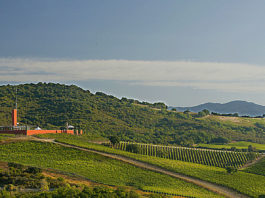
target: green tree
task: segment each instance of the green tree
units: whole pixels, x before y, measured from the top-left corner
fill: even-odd
[[[251,145],[249,145],[248,148],[248,152],[255,152],[256,150],[256,148]]]
[[[167,109],[167,105],[163,104],[165,103],[159,102],[158,103],[154,103],[152,106],[155,108],[162,109]]]
[[[216,137],[218,138],[213,138],[211,141],[211,143],[223,144],[227,144],[229,141],[227,138],[223,137]]]
[[[120,142],[120,138],[119,140],[118,136],[114,135],[116,136],[110,136],[109,141],[110,139],[111,144],[114,146]]]
[[[34,167],[28,167],[25,171],[25,172],[35,174],[42,173],[42,170],[40,168]]]
[[[236,168],[232,166],[228,166],[227,165],[226,170],[228,174],[232,174],[236,172],[237,172],[237,168]]]
[[[230,151],[231,150],[232,151],[236,151],[237,150],[236,147],[231,147]]]
[[[135,144],[129,144],[128,146],[127,144],[126,151],[136,153],[140,153],[140,149],[139,145]]]
[[[139,198],[140,197],[135,191],[131,191],[127,193],[127,198]]]
[[[205,115],[209,115],[210,114],[209,110],[205,109],[202,111],[203,113],[204,111]]]
[[[49,184],[45,178],[43,178],[42,180],[41,178],[40,185],[40,189],[43,191],[48,191],[49,189]]]
[[[202,111],[201,111],[199,112],[198,112],[197,116],[199,117],[203,117],[207,115]]]
[[[188,109],[183,112],[186,114],[190,113],[190,110]]]
[[[253,149],[252,145],[249,145],[248,148],[248,152],[252,152],[253,150]]]

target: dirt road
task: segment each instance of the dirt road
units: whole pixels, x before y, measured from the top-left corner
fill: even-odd
[[[76,146],[63,143],[56,142],[53,140],[34,139],[38,141],[44,141],[49,142],[63,146],[78,149],[84,151],[95,153],[103,156],[122,161],[133,165],[141,168],[168,175],[194,184],[202,187],[209,190],[210,191],[215,192],[229,198],[247,198],[248,196],[239,193],[231,189],[222,186],[198,179],[194,178],[184,175],[167,170],[160,167],[143,162],[138,161],[134,159],[114,154],[106,153],[99,151],[92,150]]]

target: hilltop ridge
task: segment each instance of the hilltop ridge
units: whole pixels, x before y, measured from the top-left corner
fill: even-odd
[[[32,126],[39,126],[44,129],[52,129],[64,126],[66,122],[79,128],[83,129],[85,133],[106,137],[113,135],[119,136],[121,140],[161,144],[174,144],[187,146],[199,143],[206,143],[211,142],[214,138],[222,136],[230,140],[236,141],[241,140],[264,143],[265,141],[265,122],[261,119],[248,122],[229,123],[212,116],[203,118],[194,114],[178,112],[167,110],[167,106],[162,103],[156,103],[140,102],[136,100],[124,98],[120,99],[100,92],[93,94],[89,90],[84,90],[74,85],[67,85],[51,83],[39,83],[37,84],[25,84],[17,85],[18,91],[18,121],[22,124]],[[11,121],[11,111],[15,103],[15,86],[8,85],[0,86],[0,125],[8,125]]]
[[[222,104],[220,103],[206,103],[195,106],[189,107],[170,107],[172,110],[172,108],[176,108],[176,110],[181,111],[189,110],[196,113],[205,109],[210,110],[208,111],[222,114],[230,114],[237,113],[241,116],[263,116],[261,115],[265,114],[265,106],[259,105],[252,102],[249,102],[240,100],[237,100]]]

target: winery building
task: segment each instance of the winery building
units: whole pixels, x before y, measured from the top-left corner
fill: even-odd
[[[16,108],[12,110],[12,125],[10,126],[0,126],[0,134],[8,134],[27,135],[33,135],[40,134],[57,133],[76,134],[82,134],[83,132],[82,130],[76,131],[72,126],[68,126],[68,123],[67,126],[66,125],[65,129],[51,130],[44,130],[38,127],[35,129],[33,130],[28,128],[30,127],[26,126],[21,126],[16,123],[18,123],[17,118],[17,108]]]

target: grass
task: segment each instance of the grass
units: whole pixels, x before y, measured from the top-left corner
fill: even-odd
[[[15,137],[15,135],[13,134],[0,134],[0,141],[9,139],[10,138]]]
[[[258,150],[265,150],[265,144],[261,144],[249,142],[244,141],[240,141],[238,142],[234,142],[222,145],[218,144],[198,144],[197,146],[201,147],[212,148],[223,149],[221,148],[230,149],[231,147],[235,147],[239,149],[247,149],[249,145],[251,145],[257,149]]]
[[[61,135],[57,135],[56,139],[57,141],[71,144],[87,148],[106,152],[110,153],[114,153],[132,158],[159,166],[175,172],[180,173],[214,183],[225,186],[252,197],[257,197],[265,194],[265,177],[260,175],[253,174],[240,171],[234,174],[227,174],[225,169],[192,163],[153,157],[131,153],[124,151],[114,149],[100,145],[89,143],[87,139],[81,136]]]
[[[237,117],[221,116],[209,115],[209,116],[201,118],[201,119],[205,119],[209,120],[218,121],[224,124],[226,124],[234,126],[242,126],[251,127],[255,126],[256,123],[265,124],[265,119],[263,118],[253,118],[241,117]]]
[[[0,161],[14,162],[30,166],[34,166],[42,168],[49,168],[58,170],[78,175],[83,176],[95,182],[109,185],[124,186],[132,186],[139,189],[146,190],[150,190],[157,189],[161,192],[168,193],[172,193],[180,195],[198,197],[222,197],[193,184],[165,175],[146,170],[115,160],[100,155],[61,146],[50,143],[23,141],[25,142],[19,142],[0,145]]]
[[[249,167],[244,170],[245,172],[252,173],[265,176],[265,157],[263,157],[260,161],[253,165]]]
[[[43,134],[33,135],[40,138],[42,138],[55,139],[59,137],[69,138],[74,137],[76,139],[80,139],[78,140],[84,139],[89,142],[109,142],[109,139],[103,137],[96,134],[88,133],[90,134],[85,134],[80,136],[74,135],[76,136],[70,136],[67,134]]]

